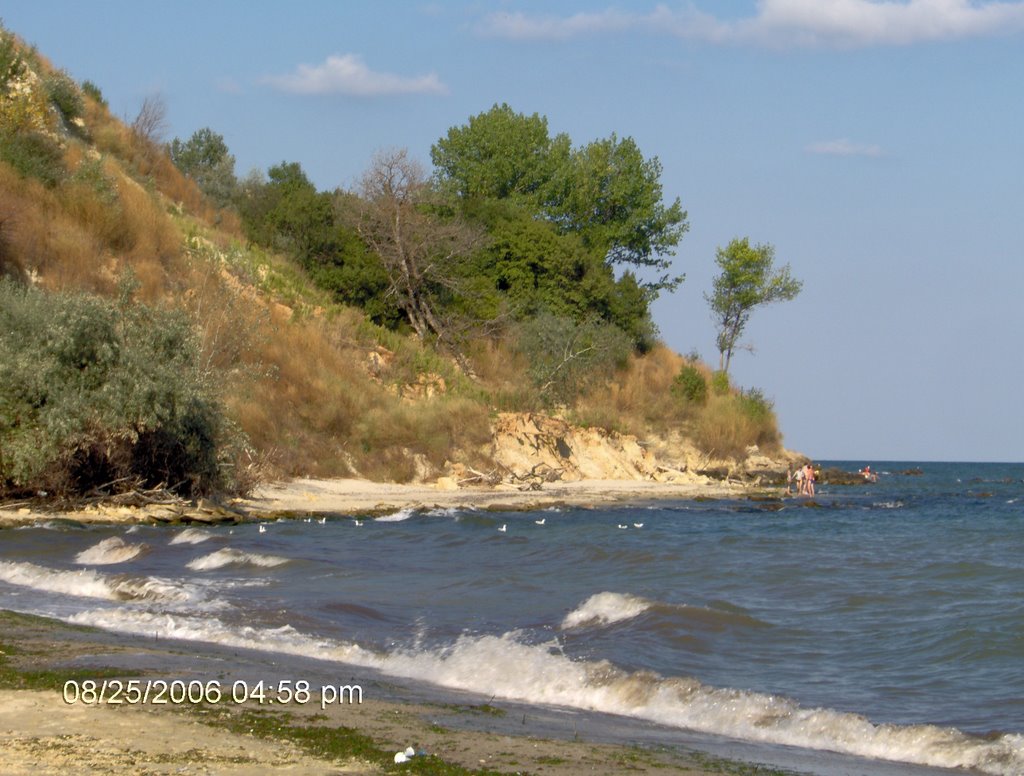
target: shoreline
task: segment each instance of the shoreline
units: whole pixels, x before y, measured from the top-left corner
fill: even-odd
[[[149,639],[0,610],[0,764],[6,774],[59,774],[71,766],[113,774],[154,773],[289,774],[357,773],[374,774],[405,771],[394,765],[393,754],[412,745],[438,774],[540,773],[563,776],[579,773],[668,773],[692,776],[719,774],[783,774],[787,771],[719,757],[682,744],[659,744],[656,739],[620,744],[606,740],[616,721],[603,721],[554,708],[532,707],[409,686],[382,675],[348,676],[352,668],[300,659],[281,664],[280,656],[199,643]],[[211,682],[230,688],[232,682],[277,682],[302,676],[318,681],[359,681],[365,689],[363,703],[322,707],[318,702],[272,706],[226,700],[217,704],[66,703],[59,688],[67,681],[134,679],[142,683],[156,679]]]
[[[200,500],[195,508],[160,504],[149,506],[120,506],[102,503],[64,510],[49,508],[44,504],[5,506],[0,502],[0,529],[55,519],[64,519],[84,523],[133,523],[137,522],[210,523],[276,519],[315,515],[341,515],[374,516],[403,510],[472,509],[495,511],[529,511],[555,507],[590,508],[612,504],[625,505],[675,499],[719,499],[742,498],[761,494],[782,496],[780,489],[695,478],[677,481],[586,479],[576,481],[545,483],[537,489],[508,485],[459,487],[453,480],[442,478],[435,483],[419,484],[395,484],[356,479],[325,479],[299,478],[268,483],[259,487],[250,497],[235,499],[223,504]]]

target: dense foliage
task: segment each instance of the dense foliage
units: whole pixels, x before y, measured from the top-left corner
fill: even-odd
[[[394,328],[407,327],[464,365],[461,343],[483,331],[523,335],[538,316],[567,322],[573,329],[588,330],[598,324],[618,334],[594,344],[625,341],[639,354],[648,351],[657,340],[649,305],[660,291],[674,287],[682,278],[669,275],[670,254],[688,227],[679,202],[663,204],[658,159],[645,159],[632,139],[613,136],[574,149],[567,135],[549,136],[546,118],[515,113],[508,105],[498,105],[450,131],[432,148],[432,178],[401,149],[377,155],[354,191],[319,192],[298,163],[282,163],[240,182],[234,194],[246,234],[253,243],[292,255],[339,301],[360,307],[377,323]],[[176,164],[194,176],[198,158],[220,160],[227,154],[220,138],[207,130],[170,145]],[[535,337],[518,343],[522,351],[538,345]],[[546,358],[540,351],[528,353],[540,363]],[[619,362],[617,347],[605,356]],[[561,390],[543,393],[571,398]]]
[[[663,274],[646,285],[653,292],[673,288],[683,278],[667,274],[672,264],[668,257],[689,226],[678,199],[667,206],[662,202],[661,166],[657,158],[645,159],[633,139],[612,136],[574,149],[567,135],[548,136],[546,117],[517,114],[504,103],[470,119],[466,125],[453,128],[431,148],[440,187],[465,203],[483,199],[511,200],[520,206],[527,217],[543,219],[554,225],[559,234],[576,236],[603,261],[653,269]]]
[[[0,280],[0,494],[82,493],[99,486],[164,486],[190,496],[228,485],[222,463],[231,439],[219,404],[199,368],[198,346],[187,316],[134,303],[125,296],[119,302],[79,293],[51,294]]]

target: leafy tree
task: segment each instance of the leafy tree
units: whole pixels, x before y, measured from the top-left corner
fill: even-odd
[[[472,274],[486,281],[486,286],[479,291],[499,300],[490,303],[498,308],[503,303],[513,318],[522,319],[545,311],[577,322],[596,317],[614,324],[627,333],[638,350],[645,351],[654,343],[653,327],[648,312],[647,294],[631,273],[625,272],[617,281],[613,271],[600,253],[586,247],[578,234],[560,234],[555,224],[534,217],[525,209],[503,200],[478,201],[466,214],[487,229],[490,239],[486,247],[472,258]]]
[[[543,193],[560,161],[568,156],[569,140],[567,135],[549,136],[546,118],[535,113],[530,116],[516,113],[505,103],[470,118],[466,125],[449,129],[447,136],[439,140],[431,149],[431,158],[442,186],[447,192],[467,200],[479,198],[528,198],[535,202],[543,197]]]
[[[609,262],[652,268],[663,273],[649,287],[652,291],[673,290],[684,278],[667,274],[672,262],[664,256],[674,249],[689,226],[678,199],[666,207],[662,202],[661,165],[657,158],[645,159],[632,138],[618,139],[614,133],[610,138],[593,142],[573,152],[557,171],[552,181],[544,211],[563,231],[579,234],[588,245],[603,253]]]
[[[339,302],[361,307],[374,322],[391,327],[397,326],[403,316],[394,301],[387,297],[388,277],[379,258],[371,252],[349,224],[355,221],[352,213],[359,209],[352,201],[355,197],[344,192],[318,192],[298,163],[283,162],[270,168],[266,177],[255,171],[240,182],[236,200],[246,235],[253,242],[289,255],[305,267],[316,284],[332,293]]]
[[[169,151],[172,161],[181,172],[195,180],[200,189],[217,204],[222,207],[231,203],[237,188],[237,181],[234,170],[235,158],[230,153],[222,135],[215,133],[208,127],[197,130],[186,142],[174,137],[169,146]]]
[[[683,278],[669,275],[669,255],[689,226],[678,200],[667,206],[662,203],[661,166],[657,159],[645,159],[632,139],[612,136],[574,150],[567,135],[550,136],[545,117],[515,113],[506,103],[471,118],[466,125],[453,128],[431,149],[440,188],[456,197],[467,215],[487,210],[480,200],[509,202],[522,211],[520,216],[549,223],[556,234],[577,240],[558,250],[527,250],[518,261],[508,252],[504,257],[519,265],[517,271],[529,267],[535,278],[550,277],[567,286],[579,279],[565,273],[564,255],[587,252],[608,266],[626,264],[661,273],[655,280],[641,284],[633,274],[628,282],[642,288],[644,296],[634,296],[629,302],[639,306],[638,320],[647,318],[649,304],[659,291],[674,288]]]
[[[780,301],[793,300],[802,289],[802,282],[792,277],[789,265],[774,268],[775,249],[769,244],[750,245],[747,237],[732,240],[725,249],[717,248],[716,261],[721,271],[714,281],[712,295],[705,294],[718,329],[717,343],[720,353],[720,370],[727,375],[733,352],[753,310],[758,307]]]
[[[334,251],[334,217],[331,196],[318,192],[299,164],[283,162],[268,169],[267,180],[258,174],[249,176],[241,185],[238,203],[244,229],[249,239],[256,243],[291,255],[304,264]]]

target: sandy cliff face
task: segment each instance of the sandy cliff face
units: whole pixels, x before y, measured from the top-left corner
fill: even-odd
[[[713,459],[698,451],[689,441],[677,434],[642,442],[635,437],[601,429],[576,427],[562,419],[531,413],[502,413],[496,419],[493,436],[493,458],[507,481],[574,481],[586,479],[652,480],[665,482],[722,479],[762,480],[766,485],[784,478],[787,467],[801,457],[787,451],[771,458],[752,447],[743,461]]]
[[[558,479],[569,481],[584,479],[649,479],[657,473],[657,461],[635,438],[600,429],[575,427],[561,419],[530,413],[502,413],[496,420],[493,437],[494,460],[511,474],[524,479],[532,476],[550,480]]]

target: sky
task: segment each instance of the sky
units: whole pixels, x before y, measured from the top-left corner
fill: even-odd
[[[672,261],[686,282],[653,304],[654,319],[667,346],[716,364],[715,328],[704,296],[711,288],[716,250],[738,236],[768,245],[805,285],[798,299],[754,311],[731,369],[734,384],[762,390],[774,402],[786,446],[818,459],[929,461],[1024,461],[1024,303],[1024,0],[708,0],[609,2],[536,1],[367,2],[238,0],[155,2],[148,0],[7,0],[0,9],[2,23],[75,78],[99,85],[114,114],[132,120],[147,97],[160,96],[167,108],[167,141],[208,127],[225,137],[240,176],[286,161],[298,163],[321,190],[352,186],[378,150],[404,147],[429,167],[431,146],[449,130],[498,103],[547,118],[551,133],[567,132],[576,146],[612,135],[633,137],[645,156],[659,158],[666,204],[679,198],[691,224]]]

